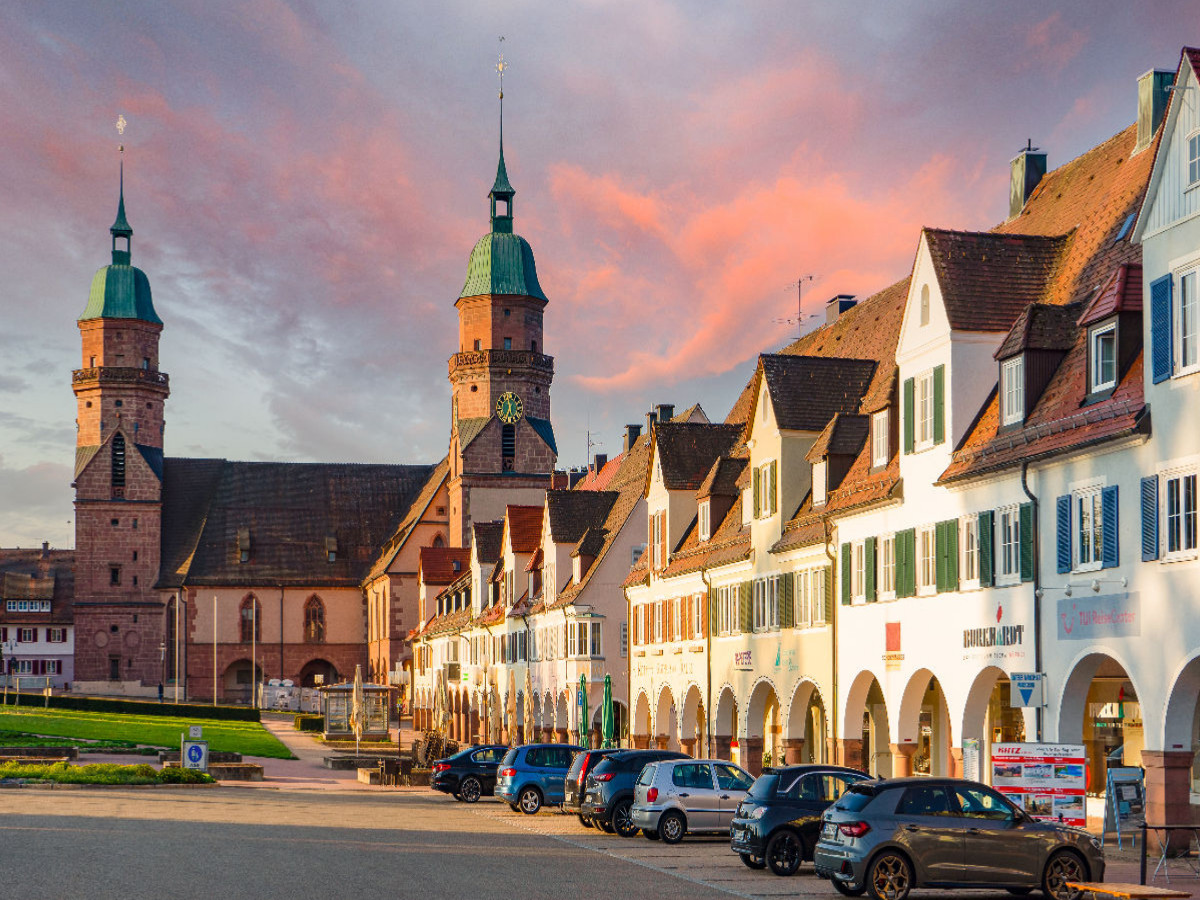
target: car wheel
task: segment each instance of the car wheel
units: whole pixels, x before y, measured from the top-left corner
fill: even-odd
[[[1050,900],[1078,900],[1083,893],[1066,887],[1067,882],[1081,882],[1089,880],[1085,862],[1075,853],[1063,849],[1051,855],[1045,866],[1042,877],[1042,892]]]
[[[633,822],[632,815],[632,804],[630,800],[620,801],[614,808],[611,818],[612,827],[615,833],[624,838],[634,837],[639,829]]]
[[[518,798],[519,810],[528,815],[536,814],[540,809],[542,805],[542,797],[537,788],[531,787],[527,787],[521,791]]]
[[[601,819],[597,819],[596,822],[597,828],[604,833],[610,835],[614,833],[614,828],[610,821],[608,821]]]
[[[866,886],[856,887],[852,887],[847,883],[834,878],[832,881],[833,886],[840,894],[850,897],[859,897],[866,892]]]
[[[650,841],[656,841],[660,839],[660,836],[657,830],[651,829],[643,829],[642,832],[643,837]]]
[[[904,856],[892,851],[885,851],[872,862],[868,869],[866,884],[873,900],[906,900],[913,886],[913,873],[912,866]]]
[[[745,853],[740,853],[739,857],[743,863],[749,868],[756,870],[761,870],[765,868],[767,864],[761,856]]]
[[[477,778],[469,777],[464,780],[460,786],[459,795],[460,799],[467,803],[476,803],[482,794],[482,786]]]
[[[678,844],[683,838],[686,832],[686,823],[682,815],[673,810],[663,814],[659,822],[658,833],[665,844]]]
[[[594,827],[594,823],[589,817],[579,814],[578,817],[580,824],[587,828],[591,828]]]
[[[791,876],[798,870],[804,857],[804,849],[801,839],[794,831],[785,828],[775,833],[768,842],[765,854],[766,862],[774,874],[780,876]]]

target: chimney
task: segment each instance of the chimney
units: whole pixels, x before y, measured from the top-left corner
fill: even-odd
[[[1023,209],[1025,204],[1045,174],[1047,167],[1047,156],[1032,145],[1031,139],[1025,148],[1011,161],[1010,198],[1009,220],[1017,217]]]
[[[607,454],[594,454],[593,469],[595,472],[599,472],[604,467],[608,460]]]
[[[646,415],[646,421],[647,423],[646,428],[647,434],[649,434],[658,420],[657,411],[655,410],[650,410]]]
[[[623,452],[628,453],[633,448],[641,434],[641,426],[638,424],[628,424],[626,427],[623,448]]]
[[[674,404],[657,404],[657,416],[659,422],[668,422],[674,417]]]
[[[825,325],[829,325],[837,321],[841,314],[855,305],[856,301],[854,295],[844,294],[839,294],[827,301],[825,309],[826,317]]]
[[[1138,153],[1150,144],[1163,118],[1169,97],[1169,90],[1174,80],[1175,72],[1170,70],[1152,69],[1139,77],[1137,83],[1138,89],[1137,138],[1134,153]]]
[[[38,571],[40,576],[44,578],[49,575],[50,569],[50,555],[49,542],[44,540],[38,560]]]

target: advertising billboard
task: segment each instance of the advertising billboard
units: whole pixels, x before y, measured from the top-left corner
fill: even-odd
[[[992,747],[992,786],[1036,819],[1058,822],[1086,828],[1086,758],[1083,745],[1032,743],[997,743]]]

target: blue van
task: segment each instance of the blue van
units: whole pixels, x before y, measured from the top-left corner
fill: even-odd
[[[530,744],[510,749],[498,767],[494,795],[507,802],[513,810],[531,814],[537,813],[544,803],[560,806],[564,800],[564,780],[576,755],[583,747],[564,744]]]

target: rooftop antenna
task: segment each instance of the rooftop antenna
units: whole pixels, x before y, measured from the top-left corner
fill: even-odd
[[[802,299],[804,283],[813,280],[814,275],[809,274],[800,276],[797,280],[786,285],[785,289],[795,288],[797,292],[797,317],[779,318],[772,320],[777,324],[793,324],[797,326],[799,336],[803,336],[803,323],[809,319],[814,318],[816,314],[804,315],[802,308]]]
[[[1031,139],[1027,139],[1027,146],[1020,151],[1023,153],[1030,153],[1039,151],[1041,149],[1038,147],[1033,147]]]

